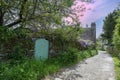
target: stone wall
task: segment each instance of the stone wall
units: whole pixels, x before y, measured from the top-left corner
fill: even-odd
[[[91,23],[91,27],[89,27],[83,28],[86,30],[83,32],[84,33],[80,35],[81,38],[85,40],[89,40],[94,42],[95,44],[96,42],[96,24],[95,23]]]

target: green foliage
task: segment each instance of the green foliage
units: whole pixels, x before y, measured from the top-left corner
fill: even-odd
[[[114,32],[113,41],[114,46],[115,44],[115,48],[117,48],[120,52],[120,16],[117,20],[117,22]]]
[[[107,40],[108,43],[106,44],[111,44],[112,42],[113,32],[115,28],[116,22],[117,17],[118,19],[119,13],[118,15],[117,10],[115,10],[107,16],[104,21],[103,32],[104,32],[101,36],[105,39],[103,40]]]
[[[115,49],[116,49],[118,50],[114,51],[114,54],[112,54],[114,60],[115,66],[115,68],[116,80],[120,80],[120,75],[119,77],[120,73],[120,52],[119,54],[120,50],[120,17],[118,17],[116,26],[115,27],[113,39],[113,44],[115,45]],[[118,10],[118,14],[120,14],[120,10]]]
[[[116,57],[112,58],[114,59],[115,68],[116,80],[120,80],[120,58]]]
[[[4,26],[2,27],[0,27],[0,37],[1,35],[0,40],[0,53],[4,54],[8,54],[10,59],[10,55],[15,56],[11,58],[13,58],[17,57],[17,55],[27,54],[28,53],[30,49],[32,49],[33,44],[32,43],[31,38],[27,35],[29,34],[27,34],[29,30],[28,31],[23,28],[13,29],[15,30],[11,29],[8,28]],[[18,59],[20,57],[21,58],[19,55]]]
[[[97,50],[86,50],[79,52],[79,60],[84,60],[82,59],[88,58],[97,54]]]
[[[42,74],[43,69],[42,71],[42,68],[40,68],[43,64],[42,62],[38,62],[30,60],[28,60],[23,63],[19,65],[15,66],[10,66],[11,68],[7,70],[3,70],[5,71],[1,74],[0,75],[0,79],[3,80],[37,80],[37,73],[38,75],[37,71],[40,71]],[[35,68],[38,67],[39,67],[39,68]]]
[[[14,27],[16,24],[23,25],[26,27],[31,26],[36,28],[37,27],[44,29],[49,28],[50,25],[54,23],[55,24],[61,25],[61,17],[63,17],[63,16],[68,14],[68,10],[67,12],[66,9],[70,10],[68,8],[72,5],[74,0],[58,0],[60,1],[56,0],[23,0],[15,1],[17,0],[12,0],[12,4],[10,1],[4,0],[0,0],[0,11],[2,15],[3,16],[0,16],[1,20],[2,19],[4,18],[4,22],[3,23],[9,27]],[[10,20],[10,22],[12,23],[8,24]],[[17,16],[17,21],[16,19]],[[1,22],[0,25],[2,24]],[[6,14],[8,15],[5,15]]]
[[[49,40],[50,42],[51,49],[52,49],[58,52],[60,51],[64,51],[69,47],[67,46],[77,47],[76,43],[77,39],[77,36],[78,38],[81,32],[81,28],[79,27],[73,27],[69,26],[69,27],[60,28],[47,30],[43,31],[39,31],[38,34],[37,32],[35,36],[41,36]]]
[[[116,46],[110,46],[112,45],[108,46],[107,45],[106,51],[111,54],[118,53],[118,50],[114,47]]]
[[[80,51],[74,48],[68,48],[65,52],[60,54],[59,59],[62,64],[71,64],[72,62],[72,64],[77,62],[78,60],[78,52]]]
[[[53,73],[58,71],[61,67],[63,67],[74,64],[80,60],[82,60],[86,58],[92,56],[89,53],[89,51],[83,51],[82,53],[78,50],[75,48],[68,48],[66,52],[59,54],[61,55],[56,58],[51,58],[45,61],[40,61],[42,60],[37,61],[33,59],[24,59],[21,63],[17,62],[19,63],[12,63],[11,65],[11,62],[1,63],[0,64],[1,65],[0,68],[0,80],[39,80],[43,78],[47,75],[49,75]],[[94,56],[96,54],[95,51],[91,51],[91,52]]]

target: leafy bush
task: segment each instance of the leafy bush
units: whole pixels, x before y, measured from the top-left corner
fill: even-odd
[[[108,45],[110,46],[107,46],[106,51],[111,54],[119,53],[119,52],[116,48],[116,47],[112,45],[113,46]]]
[[[42,65],[42,62],[38,62],[30,60],[25,61],[24,63],[14,66],[13,65],[10,69],[6,70],[1,74],[0,75],[0,79],[3,80],[37,80],[37,73],[38,75],[37,70],[41,72],[43,71],[41,67],[42,67],[43,63]]]
[[[82,60],[83,60],[83,59],[91,57],[97,54],[97,51],[95,50],[83,50],[85,51],[80,51],[79,54],[79,58],[77,59]]]
[[[60,28],[47,30],[41,30],[37,33],[36,34],[35,36],[41,36],[47,39],[48,41],[49,39],[50,45],[50,49],[54,50],[57,54],[59,51],[65,51],[68,47],[69,46],[76,47],[77,46],[75,42],[77,41],[77,37],[79,36],[81,32],[81,28],[77,27],[73,27],[69,26],[69,27]]]
[[[114,56],[113,59],[114,59],[115,69],[115,75],[116,73],[115,77],[116,75],[116,80],[120,80],[120,58]]]
[[[7,27],[3,26],[4,27],[0,27],[0,37],[1,35],[0,40],[0,53],[4,54],[8,54],[10,57],[10,55],[14,56],[10,58],[14,58],[20,55],[20,56],[24,54],[27,54],[29,51],[30,50],[33,48],[33,43],[31,39],[28,35],[28,33],[30,33],[29,29],[22,28],[12,29],[11,29]],[[12,55],[13,54],[15,55]]]
[[[96,48],[95,43],[91,42],[93,41],[80,39],[78,41],[79,49],[81,50],[94,49]]]
[[[80,60],[82,60],[86,58],[91,56],[89,52],[90,51],[86,51],[80,52],[78,49],[74,48],[68,48],[65,52],[60,54],[61,55],[56,58],[51,58],[45,61],[40,61],[42,60],[37,61],[33,59],[25,59],[21,61],[22,60],[17,60],[15,61],[14,59],[13,63],[9,62],[4,63],[0,63],[1,67],[0,65],[0,80],[40,80],[40,79],[45,77],[45,76],[53,73],[59,70],[61,67],[70,65],[74,64]],[[95,51],[93,51],[90,53],[94,55],[96,54]]]
[[[120,51],[120,18],[116,21],[118,21],[118,23],[115,28],[114,33],[113,39],[113,43],[118,50]]]
[[[72,64],[77,62],[78,60],[78,54],[79,50],[74,48],[68,48],[67,51],[66,50],[63,54],[62,52],[59,57],[58,57],[61,63],[64,64]]]
[[[29,36],[31,32],[32,31],[26,28],[24,28],[20,27],[22,28],[11,29],[7,27],[3,26],[4,27],[0,27],[0,37],[1,35],[0,42],[0,53],[4,53],[3,54],[7,53],[8,55],[7,54],[7,59],[21,59],[22,57],[23,55],[23,57],[27,54],[29,54],[31,49],[32,49],[32,51],[34,46],[30,36]],[[43,37],[49,40],[50,44],[50,52],[52,49],[55,53],[59,53],[61,51],[66,51],[69,46],[75,47],[78,48],[79,46],[78,44],[77,46],[76,40],[77,42],[77,38],[81,32],[81,28],[77,27],[72,27],[71,26],[67,27],[54,29],[45,30],[41,30],[34,35],[36,37],[42,36]]]

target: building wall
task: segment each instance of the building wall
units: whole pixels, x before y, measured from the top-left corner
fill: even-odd
[[[85,28],[85,32],[84,30],[83,34],[80,35],[81,38],[85,40],[90,40],[94,42],[95,44],[96,42],[96,24],[95,23],[91,23],[91,27],[89,28],[90,27]]]

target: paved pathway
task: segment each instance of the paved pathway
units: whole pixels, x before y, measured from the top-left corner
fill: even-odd
[[[74,66],[70,68],[68,68],[51,77],[46,78],[45,80],[115,80],[114,69],[114,65],[112,57],[108,54],[104,54],[106,53],[103,51],[99,51],[99,54],[91,58],[86,59],[84,62],[81,62]]]

